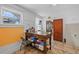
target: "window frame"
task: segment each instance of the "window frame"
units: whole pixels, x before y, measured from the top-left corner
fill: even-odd
[[[9,11],[15,14],[21,15],[20,16],[20,23],[19,24],[15,24],[14,22],[14,24],[8,23],[6,23],[6,25],[18,25],[23,24],[23,14],[19,11],[12,9],[4,7],[2,7],[1,10],[1,24],[5,24],[4,22],[3,21],[3,16],[2,16],[4,11]]]

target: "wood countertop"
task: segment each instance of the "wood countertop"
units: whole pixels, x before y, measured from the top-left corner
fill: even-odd
[[[50,34],[45,35],[41,34],[31,33],[26,33],[28,32],[24,33],[27,34],[25,35],[29,37],[34,36],[43,40],[47,40],[50,36]]]

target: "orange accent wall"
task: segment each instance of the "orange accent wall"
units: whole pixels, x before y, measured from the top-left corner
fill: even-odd
[[[0,46],[6,45],[9,44],[14,43],[20,40],[20,38],[24,33],[24,28],[22,27],[1,27],[0,30]]]

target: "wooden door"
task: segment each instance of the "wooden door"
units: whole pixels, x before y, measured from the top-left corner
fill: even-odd
[[[63,19],[55,19],[53,22],[53,30],[54,28],[53,32],[54,30],[53,35],[53,39],[57,41],[62,41],[63,39]]]

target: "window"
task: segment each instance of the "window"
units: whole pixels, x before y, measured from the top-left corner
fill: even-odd
[[[3,9],[2,12],[2,18],[3,24],[20,24],[21,22],[21,14],[13,12],[14,11]]]
[[[36,33],[41,34],[43,33],[42,21],[41,19],[36,17],[35,26]]]

